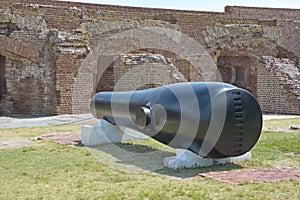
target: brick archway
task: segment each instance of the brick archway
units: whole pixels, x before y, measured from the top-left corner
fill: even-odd
[[[145,89],[159,86],[174,83],[182,82],[199,81],[203,81],[202,76],[193,67],[190,62],[186,59],[178,57],[177,55],[171,52],[159,49],[140,49],[133,52],[126,54],[122,54],[119,59],[115,60],[105,71],[99,81],[97,85],[96,92],[104,91],[123,90],[134,90],[135,84],[133,80],[123,81],[122,85],[119,84],[117,89],[115,86],[120,78],[126,73],[134,70],[140,77],[142,76],[145,83],[141,86],[137,88],[140,89]],[[131,75],[135,76],[134,74]]]
[[[0,85],[1,89],[0,94],[0,115],[25,114],[37,114],[48,113],[49,111],[45,111],[42,104],[43,100],[36,98],[37,94],[44,92],[42,86],[42,81],[38,75],[28,71],[29,65],[31,69],[38,68],[39,64],[39,55],[40,53],[38,49],[33,47],[29,46],[22,41],[13,38],[2,36],[0,36]]]
[[[13,39],[8,37],[0,36],[0,53],[5,56],[9,56],[16,57],[20,59],[25,59],[32,62],[36,62],[39,56],[39,51],[34,48],[30,47],[22,42],[16,39]]]
[[[171,52],[181,58],[186,60],[191,63],[192,67],[203,79],[203,81],[216,81],[216,74],[217,68],[211,57],[200,44],[188,36],[181,33],[181,32],[169,29],[153,27],[154,28],[142,28],[125,31],[103,41],[98,46],[99,48],[90,53],[81,66],[78,72],[78,77],[75,82],[72,103],[72,109],[73,113],[85,113],[89,112],[89,106],[90,100],[95,93],[99,81],[102,75],[109,66],[115,61],[119,59],[121,54],[132,52],[139,49],[158,49]]]

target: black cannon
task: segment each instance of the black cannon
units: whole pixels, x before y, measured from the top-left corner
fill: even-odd
[[[222,158],[242,155],[250,150],[256,143],[260,135],[262,126],[262,115],[260,107],[254,96],[247,91],[229,84],[213,82],[190,82],[188,83],[180,83],[162,86],[144,90],[139,90],[123,92],[101,92],[96,94],[93,98],[90,106],[92,114],[99,119],[101,114],[102,117],[111,123],[133,129],[143,133],[162,143],[175,148],[187,149],[203,157],[210,158]]]

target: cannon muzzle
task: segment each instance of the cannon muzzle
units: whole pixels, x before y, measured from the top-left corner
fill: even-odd
[[[221,158],[241,155],[249,151],[256,143],[260,135],[262,126],[262,113],[259,105],[254,96],[247,91],[229,84],[213,82],[192,82],[188,83],[180,83],[162,86],[150,89],[122,92],[101,92],[96,94],[93,98],[90,106],[92,114],[97,118],[101,115],[105,119],[111,123],[133,129],[143,133],[158,141],[174,148],[188,149],[193,152],[203,157],[212,158]]]

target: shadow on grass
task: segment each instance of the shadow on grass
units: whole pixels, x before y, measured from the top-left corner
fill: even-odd
[[[139,144],[121,143],[111,143],[107,144],[104,144],[88,148],[93,156],[99,161],[109,167],[119,171],[123,171],[133,173],[138,173],[142,171],[148,171],[160,174],[181,178],[188,178],[196,176],[200,173],[206,172],[225,171],[233,170],[242,168],[242,166],[235,164],[231,164],[219,165],[208,167],[198,167],[186,169],[180,169],[176,170],[167,168],[163,166],[163,158],[171,156],[175,156],[175,153],[167,150],[162,150],[153,148],[149,146]]]

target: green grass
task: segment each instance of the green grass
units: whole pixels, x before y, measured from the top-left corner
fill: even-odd
[[[257,144],[252,151],[252,160],[237,163],[206,168],[201,168],[174,170],[164,168],[144,169],[142,163],[131,163],[135,160],[119,160],[119,166],[108,167],[106,163],[98,161],[107,157],[115,152],[109,152],[111,147],[103,145],[100,149],[90,149],[83,147],[75,147],[57,144],[49,141],[33,141],[34,145],[18,148],[0,148],[0,199],[299,199],[299,180],[290,180],[275,182],[268,182],[254,183],[246,182],[239,185],[232,185],[207,178],[200,178],[197,174],[208,171],[218,171],[240,169],[240,168],[289,166],[299,168],[300,160],[300,131],[284,132],[264,131]],[[77,131],[80,125],[66,125],[62,126],[9,129],[0,129],[0,141],[9,138],[30,138],[51,132]],[[143,153],[159,152],[163,155],[172,155],[174,151],[150,139],[148,140],[124,143],[114,146],[137,155],[142,154],[141,161],[151,163]],[[277,126],[277,122],[285,124],[280,120],[271,120],[264,124],[270,124],[271,128]],[[94,151],[101,152],[97,161]],[[293,122],[300,125],[300,118]]]

